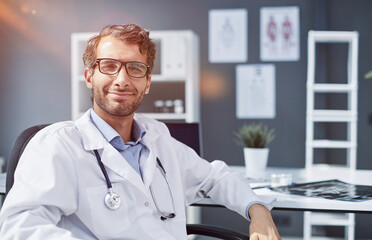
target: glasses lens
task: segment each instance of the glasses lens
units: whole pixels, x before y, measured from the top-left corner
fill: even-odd
[[[102,73],[107,74],[108,74],[112,75],[117,73],[121,66],[121,62],[115,60],[107,59],[103,59],[99,61],[99,69]]]
[[[138,78],[141,78],[145,76],[147,72],[147,65],[143,63],[137,62],[129,62],[125,64],[127,65],[126,66],[127,72],[130,76]]]

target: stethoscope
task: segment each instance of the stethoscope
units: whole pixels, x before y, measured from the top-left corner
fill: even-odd
[[[108,191],[104,199],[105,204],[108,208],[112,210],[116,210],[120,207],[121,203],[121,199],[119,195],[113,191],[112,185],[110,179],[104,166],[101,160],[101,158],[97,150],[94,150],[95,155],[98,163],[105,178],[107,186]],[[166,172],[163,166],[158,158],[156,160],[157,162],[157,166],[159,169],[167,184],[168,188],[171,198],[172,202],[172,206],[173,212],[168,214],[163,212],[159,210],[158,204],[154,196],[151,184],[149,188],[154,203],[157,210],[160,214],[161,215],[160,219],[165,220],[170,218],[174,218],[176,215],[175,207],[175,203],[172,190],[166,176]]]

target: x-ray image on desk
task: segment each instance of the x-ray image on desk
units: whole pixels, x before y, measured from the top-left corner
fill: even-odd
[[[334,179],[335,180],[331,180],[314,182],[298,184],[293,184],[289,186],[284,186],[272,188],[269,189],[282,193],[285,193],[298,195],[312,197],[318,197],[335,200],[352,201],[359,201],[372,200],[372,186],[361,185],[357,185],[351,184]]]

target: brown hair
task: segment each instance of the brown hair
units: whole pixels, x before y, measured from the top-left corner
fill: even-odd
[[[108,36],[112,36],[123,41],[127,43],[134,43],[139,45],[139,49],[140,53],[147,55],[147,64],[150,66],[149,71],[150,74],[152,70],[154,63],[156,50],[155,45],[149,37],[149,31],[138,26],[134,24],[130,24],[126,25],[110,25],[105,27],[100,31],[99,35],[94,36],[89,40],[85,51],[83,55],[83,60],[85,67],[92,70],[95,64],[98,44],[102,38]]]

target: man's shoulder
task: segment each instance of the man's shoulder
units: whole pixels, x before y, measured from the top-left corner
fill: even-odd
[[[36,135],[41,135],[45,136],[48,135],[53,136],[59,134],[63,134],[70,133],[76,130],[76,126],[74,122],[72,121],[60,121],[62,122],[58,122],[50,124],[43,125],[44,127],[38,131]]]
[[[37,130],[31,137],[27,144],[27,148],[30,151],[38,151],[37,149],[44,151],[48,150],[52,151],[57,146],[75,146],[81,142],[81,138],[77,129],[73,121],[65,121],[63,122],[58,122],[50,124],[40,125],[41,129]]]

